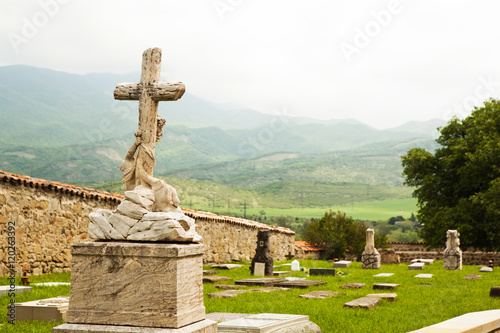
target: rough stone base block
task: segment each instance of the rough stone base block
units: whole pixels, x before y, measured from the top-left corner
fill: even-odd
[[[371,253],[367,253],[363,252],[361,259],[363,269],[380,269],[380,254],[377,252]]]
[[[203,304],[202,264],[203,244],[142,243],[126,242],[86,242],[72,245],[72,268],[70,302],[66,318],[67,322],[73,324],[83,324],[175,328],[182,327],[205,319],[205,308]]]
[[[52,333],[217,333],[217,323],[213,320],[205,320],[185,326],[181,328],[156,328],[148,327],[126,326],[95,325],[85,324],[64,324],[53,328]]]

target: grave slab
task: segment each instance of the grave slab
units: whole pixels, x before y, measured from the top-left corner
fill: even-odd
[[[224,290],[224,291],[213,293],[207,293],[207,297],[208,296],[211,298],[233,298],[239,295],[247,292],[247,290]]]
[[[373,277],[389,277],[395,274],[393,273],[379,273],[381,274],[373,275]]]
[[[252,314],[236,313],[235,313],[213,312],[206,315],[206,319],[208,319],[216,322],[219,323],[227,321],[236,319],[245,318],[251,315]]]
[[[241,285],[260,286],[272,286],[280,282],[286,281],[285,279],[279,278],[252,278],[248,279],[244,279],[238,280],[234,283],[237,285]]]
[[[306,280],[306,278],[298,277],[285,277],[285,280],[290,281],[297,281]]]
[[[479,271],[480,272],[493,272],[493,268],[491,267],[481,267]]]
[[[234,279],[224,276],[203,276],[203,283],[213,283],[227,281],[231,281]]]
[[[357,308],[372,309],[379,304],[379,298],[375,297],[362,297],[348,302],[344,304],[344,307],[353,308]]]
[[[218,324],[218,333],[235,332],[262,333],[272,332],[274,333],[295,332],[309,332],[313,333],[322,331],[316,324],[309,321],[309,317],[305,315],[273,314],[264,313],[263,314],[253,315],[243,318],[223,322]]]
[[[370,294],[365,297],[373,297],[381,299],[385,299],[390,302],[394,302],[396,300],[397,296],[397,294],[395,293],[377,293],[373,294]]]
[[[384,283],[377,283],[379,284],[374,284],[373,287],[374,290],[380,290],[391,289],[395,289],[400,284]]]
[[[425,263],[417,263],[419,262],[411,264],[408,266],[409,270],[421,270],[425,267]]]
[[[349,268],[351,265],[351,261],[337,261],[336,263],[335,261],[333,267],[336,268]]]
[[[434,263],[434,259],[414,259],[410,262],[413,263],[423,263],[427,265],[433,264]]]
[[[342,292],[335,292],[331,291],[327,290],[329,291],[313,291],[306,294],[301,295],[297,296],[301,298],[316,299],[322,299],[339,295],[345,295],[348,293]]]
[[[433,276],[433,274],[419,274],[413,277],[417,278],[432,278]]]
[[[69,297],[62,296],[53,298],[39,300],[15,304],[16,310],[16,321],[34,320],[47,321],[56,321],[65,320],[66,314],[69,304]]]
[[[359,289],[364,287],[367,285],[364,283],[347,283],[343,285],[342,284],[342,288],[347,289]]]
[[[260,276],[265,276],[265,272],[266,264],[262,262],[254,262],[254,270],[253,275]]]
[[[435,333],[439,332],[446,333],[483,333],[496,332],[500,327],[500,310],[492,310],[477,312],[472,312],[444,321],[440,323],[409,332],[410,333]]]
[[[490,297],[500,297],[500,287],[498,286],[493,286],[495,287],[491,287],[490,292]]]
[[[210,267],[216,269],[227,270],[234,269],[243,267],[245,265],[237,264],[219,264],[217,265],[213,265]]]
[[[15,293],[18,294],[26,292],[30,292],[32,291],[32,287],[20,286],[15,286]],[[10,290],[10,286],[8,285],[4,286],[0,286],[0,296],[6,295],[9,294]]]
[[[46,282],[44,283],[33,283],[30,285],[35,286],[57,286],[66,285],[70,285],[70,283],[68,282]]]
[[[292,273],[291,271],[273,271],[273,275],[276,276],[283,276],[288,275]]]
[[[331,276],[335,276],[335,269],[314,268],[313,268],[311,268],[310,270],[309,268],[309,273],[311,276],[315,276],[319,275],[326,276],[326,275]]]
[[[213,270],[203,270],[203,276],[210,276],[219,274],[216,272],[218,271]]]
[[[204,320],[179,328],[154,328],[148,327],[126,326],[97,325],[95,324],[63,324],[52,329],[52,333],[217,333],[217,322],[205,319]]]
[[[300,288],[304,289],[309,287],[312,286],[319,285],[323,285],[327,283],[325,281],[315,280],[301,280],[299,281],[287,281],[276,283],[275,286],[284,287],[296,288]]]
[[[215,288],[228,290],[235,289],[243,289],[246,287],[243,285],[235,285],[227,284],[224,284],[220,285],[214,285]]]
[[[462,279],[466,280],[470,280],[475,279],[473,280],[481,279],[482,277],[481,275],[475,274],[470,274],[466,276]]]

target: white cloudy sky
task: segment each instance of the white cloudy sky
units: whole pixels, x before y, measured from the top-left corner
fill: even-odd
[[[81,74],[96,72],[128,73],[140,70],[141,53],[147,48],[156,46],[163,49],[162,77],[168,81],[183,81],[189,92],[213,101],[249,106],[267,113],[280,112],[324,119],[354,118],[379,128],[392,127],[411,120],[448,119],[453,115],[465,116],[473,104],[490,97],[500,97],[500,1],[491,0],[477,1],[446,0],[440,1],[349,0],[309,1],[283,0],[189,0],[185,1],[119,0],[44,0],[34,1],[2,0],[0,4],[0,66],[22,64]]]

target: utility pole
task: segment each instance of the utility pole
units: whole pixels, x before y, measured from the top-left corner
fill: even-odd
[[[246,214],[247,204],[245,200],[244,204],[239,204],[243,206],[244,206],[244,217],[246,220]]]

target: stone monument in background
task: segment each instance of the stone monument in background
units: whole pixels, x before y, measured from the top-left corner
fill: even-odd
[[[87,332],[148,332],[156,328],[155,332],[178,332],[217,333],[217,323],[206,319],[203,301],[203,245],[199,243],[202,239],[195,231],[194,220],[183,214],[176,190],[165,182],[152,176],[155,163],[155,147],[162,136],[162,128],[166,121],[157,115],[158,101],[175,101],[183,95],[185,88],[182,83],[160,83],[161,49],[152,47],[143,53],[141,79],[139,83],[126,83],[117,85],[114,95],[118,100],[139,100],[139,127],[135,134],[135,141],[129,150],[121,167],[123,174],[122,180],[125,190],[125,198],[115,210],[99,210],[90,214],[89,237],[98,241],[79,243],[72,246],[72,270],[69,308],[66,317],[67,323],[54,328],[54,333]]]
[[[460,235],[457,230],[447,230],[447,237],[446,248],[443,255],[443,265],[444,269],[449,270],[462,270],[462,252],[459,247],[460,243],[459,238]]]
[[[253,257],[252,262],[250,268],[252,275],[260,275],[273,276],[273,259],[270,254],[270,249],[269,243],[270,231],[266,231],[260,230],[257,235],[257,244],[255,256]],[[263,267],[263,270],[258,268]]]
[[[361,257],[362,267],[364,269],[379,269],[381,260],[379,252],[376,249],[374,243],[374,230],[370,228],[366,230],[366,245]]]

